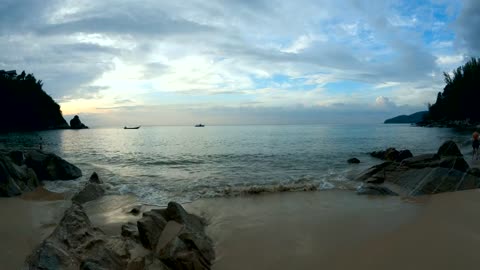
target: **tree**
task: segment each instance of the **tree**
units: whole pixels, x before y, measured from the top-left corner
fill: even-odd
[[[442,93],[438,93],[436,102],[429,107],[429,113],[427,118],[433,120],[462,120],[469,119],[477,122],[480,121],[480,112],[479,108],[480,100],[480,58],[471,58],[467,63],[452,71],[453,76],[447,73],[444,73],[445,86]]]

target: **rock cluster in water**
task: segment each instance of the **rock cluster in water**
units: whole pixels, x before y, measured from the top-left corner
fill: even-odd
[[[120,236],[108,236],[102,231],[92,225],[82,206],[83,203],[100,198],[104,193],[102,182],[94,172],[83,189],[73,197],[71,207],[67,209],[61,221],[52,234],[40,244],[26,260],[25,269],[41,269],[45,270],[64,269],[114,269],[142,270],[165,269],[205,270],[210,269],[215,256],[212,240],[205,233],[206,222],[198,216],[187,213],[181,205],[171,201],[165,209],[154,209],[143,214],[136,224],[130,222],[122,225]]]
[[[468,164],[463,157],[457,145],[452,141],[446,141],[440,147],[436,153],[420,155],[403,159],[399,158],[401,150],[397,155],[391,148],[384,152],[384,158],[388,161],[372,167],[368,169],[355,179],[364,183],[356,192],[360,194],[391,195],[407,195],[412,196],[478,188],[480,185],[480,169],[476,168],[470,168]]]
[[[78,178],[82,176],[81,170],[77,167],[54,154],[45,152],[40,150],[30,150],[26,151],[13,151],[0,153],[0,197],[7,197],[19,195],[27,191],[31,191],[40,186],[42,180],[69,180]]]
[[[70,121],[70,125],[71,129],[88,129],[88,126],[84,125],[81,121],[78,115],[75,115]]]

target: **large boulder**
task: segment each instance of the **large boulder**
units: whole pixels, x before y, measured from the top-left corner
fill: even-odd
[[[56,155],[52,153],[44,152],[40,150],[30,150],[25,155],[25,164],[34,170],[38,178],[42,180],[70,180],[78,178],[82,176],[82,172],[79,168]]]
[[[22,163],[17,160],[12,160],[11,156],[0,154],[0,197],[7,197],[19,195],[27,191],[31,191],[40,185],[40,181],[39,181],[35,172],[30,168],[25,165],[17,165]]]
[[[107,245],[108,240],[102,231],[92,226],[88,217],[81,206],[77,204],[73,204],[65,213],[61,221],[52,234],[37,247],[31,255],[26,259],[26,269],[58,270],[59,269],[73,270],[84,269],[108,269],[117,270],[126,269],[126,261],[118,254]]]
[[[70,121],[70,125],[71,129],[88,129],[88,126],[84,125],[81,121],[78,115],[75,115]]]
[[[145,247],[152,250],[153,254],[168,266],[174,269],[210,269],[211,263],[215,258],[213,243],[209,237],[205,234],[205,221],[197,216],[187,213],[183,207],[179,204],[174,202],[170,202],[166,209],[154,209],[143,214],[143,218],[137,222],[140,240]]]
[[[438,148],[437,155],[442,156],[462,156],[462,155],[457,145],[454,141],[450,140],[446,141]]]

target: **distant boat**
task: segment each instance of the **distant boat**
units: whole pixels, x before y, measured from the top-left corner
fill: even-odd
[[[124,129],[139,129],[140,127],[141,126],[133,127],[129,127],[125,126]]]
[[[202,124],[199,124],[195,125],[195,127],[204,127],[206,126]]]

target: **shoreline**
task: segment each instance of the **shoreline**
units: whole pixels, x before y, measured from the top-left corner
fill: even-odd
[[[393,197],[360,196],[351,191],[324,190],[308,192],[290,192],[218,198],[202,199],[183,205],[188,212],[204,217],[208,221],[207,234],[213,239],[217,257],[211,269],[310,269],[321,266],[328,269],[455,269],[473,269],[480,261],[475,251],[480,247],[480,242],[476,238],[480,224],[476,211],[480,205],[480,190],[463,191],[411,198]],[[5,251],[0,259],[6,269],[19,269],[32,249],[51,233],[71,201],[60,199],[61,195],[43,190],[38,190],[22,197],[0,199],[0,215],[11,217],[2,223],[1,230],[4,234],[1,249]],[[119,235],[121,224],[139,219],[142,215],[135,216],[129,213],[130,208],[140,205],[134,196],[107,195],[100,199],[86,203],[84,207],[93,224],[99,227],[108,235]],[[141,204],[142,212],[158,207]],[[8,235],[11,231],[20,232]]]

